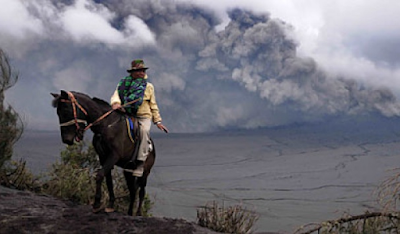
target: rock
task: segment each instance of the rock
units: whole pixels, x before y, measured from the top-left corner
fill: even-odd
[[[212,234],[218,233],[202,227],[183,219],[176,219],[161,217],[133,217],[116,212],[112,213],[92,213],[90,205],[78,205],[72,202],[62,200],[52,197],[44,195],[39,195],[31,192],[15,190],[0,186],[0,234],[10,234],[26,233],[35,234],[53,233],[62,234],[80,233],[89,234],[107,233],[130,234],[147,234],[151,233],[160,234]]]

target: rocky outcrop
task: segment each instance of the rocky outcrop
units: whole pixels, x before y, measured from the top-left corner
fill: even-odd
[[[11,233],[16,234],[20,233],[41,234],[47,233],[66,234],[76,233],[93,234],[103,233],[122,234],[200,234],[212,234],[216,232],[210,230],[183,219],[176,219],[160,217],[132,217],[119,213],[91,213],[91,206],[79,205],[72,202],[58,199],[49,196],[41,195],[26,191],[14,190],[0,186],[0,234],[7,234]]]

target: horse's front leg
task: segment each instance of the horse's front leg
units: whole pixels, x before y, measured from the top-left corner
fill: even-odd
[[[93,208],[93,212],[96,213],[100,211],[101,209],[101,198],[102,196],[101,185],[104,178],[104,173],[103,169],[101,169],[97,172],[96,179],[96,187],[95,198],[94,203],[92,207]]]
[[[112,182],[111,171],[117,160],[116,157],[112,157],[110,156],[105,162],[102,167],[98,172],[96,176],[96,188],[95,201],[93,205],[93,212],[99,212],[101,209],[101,196],[102,198],[101,186],[104,179],[104,175],[107,175],[106,179],[110,200],[110,202],[112,198],[112,206],[113,204],[115,199],[114,194]]]
[[[111,170],[106,176],[106,183],[109,195],[109,201],[107,206],[105,210],[105,212],[109,213],[114,212],[114,208],[115,196],[113,187],[112,172]]]

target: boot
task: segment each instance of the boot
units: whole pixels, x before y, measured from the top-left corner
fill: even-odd
[[[141,177],[143,176],[144,168],[144,162],[142,161],[136,161],[137,165],[136,169],[134,169],[132,173],[134,175],[132,176]]]

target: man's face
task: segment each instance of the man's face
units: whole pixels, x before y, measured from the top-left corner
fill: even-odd
[[[137,69],[139,70],[135,70],[131,72],[132,79],[133,78],[144,78],[146,74],[146,69]]]

